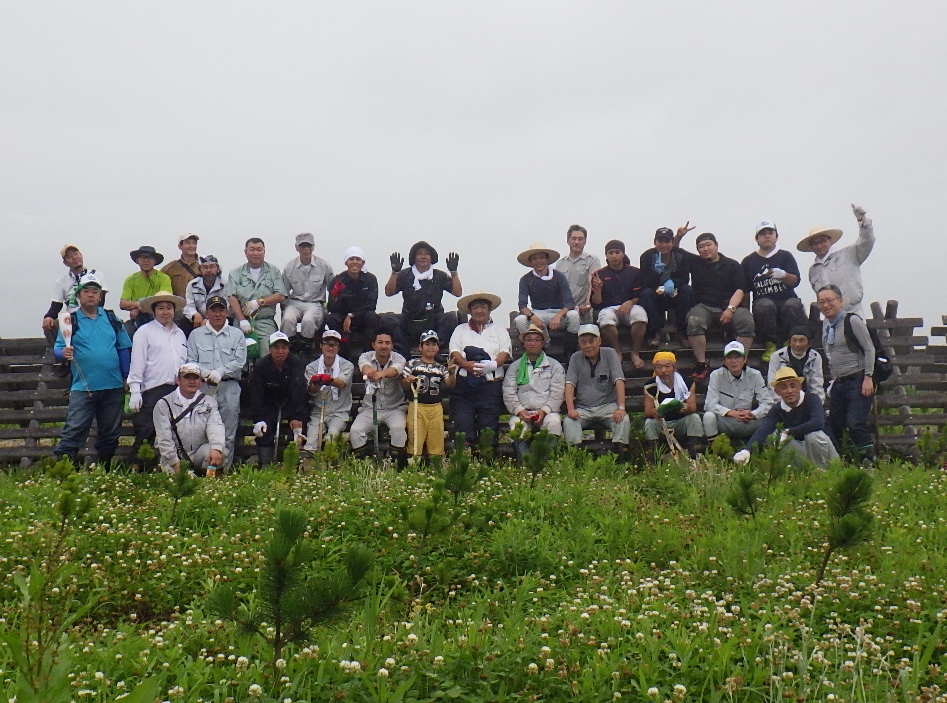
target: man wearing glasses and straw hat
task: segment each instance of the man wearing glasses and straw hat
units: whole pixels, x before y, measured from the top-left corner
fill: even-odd
[[[67,416],[55,453],[57,457],[68,457],[75,461],[88,436],[93,420],[98,424],[95,447],[98,460],[107,469],[118,445],[124,398],[124,383],[129,371],[131,341],[120,322],[99,306],[104,288],[95,273],[88,273],[79,280],[77,293],[79,309],[64,318],[54,348],[54,355],[58,360],[71,362],[72,381]]]

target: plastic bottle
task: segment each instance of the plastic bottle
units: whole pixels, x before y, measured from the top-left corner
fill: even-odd
[[[216,478],[217,466],[211,465],[206,468],[206,478]]]

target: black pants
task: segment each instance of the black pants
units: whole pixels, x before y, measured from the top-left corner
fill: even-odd
[[[383,327],[381,319],[375,311],[367,311],[352,314],[351,332],[348,336],[343,330],[346,315],[338,313],[326,313],[325,324],[328,329],[332,329],[340,333],[343,337],[339,352],[342,357],[356,364],[359,355],[364,351],[371,349],[371,345],[375,332]]]
[[[446,352],[450,338],[457,324],[457,317],[455,313],[438,312],[430,312],[422,319],[412,319],[409,315],[402,314],[389,316],[392,323],[392,333],[395,350],[407,359],[411,358],[413,348],[419,346],[420,334],[428,330],[433,330],[437,332],[441,352]]]
[[[476,444],[479,431],[490,428],[497,434],[500,415],[504,409],[502,394],[502,380],[492,381],[475,386],[471,386],[461,377],[451,394],[450,411],[457,432],[464,432],[467,443]]]
[[[132,463],[137,463],[137,452],[143,441],[148,441],[153,448],[156,434],[154,425],[153,412],[155,406],[159,400],[175,390],[176,386],[172,384],[163,384],[142,392],[142,408],[132,416],[132,422],[135,433],[135,438],[132,449]]]

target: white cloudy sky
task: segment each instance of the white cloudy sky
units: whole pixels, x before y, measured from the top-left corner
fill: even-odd
[[[122,279],[135,269],[127,252],[145,243],[173,256],[179,232],[200,233],[202,253],[215,253],[227,269],[242,263],[242,242],[251,235],[266,239],[269,260],[281,266],[291,258],[294,233],[314,231],[318,252],[340,270],[343,248],[356,243],[368,251],[368,268],[385,280],[388,254],[422,238],[459,254],[465,290],[491,289],[512,309],[520,269],[514,255],[535,240],[560,245],[570,223],[585,224],[595,253],[613,236],[624,240],[633,257],[649,245],[655,228],[689,221],[718,235],[723,253],[739,259],[753,248],[753,224],[772,218],[790,247],[814,225],[841,226],[849,243],[857,232],[848,203],[861,202],[875,220],[879,242],[864,269],[868,300],[901,299],[901,313],[939,324],[944,305],[942,225],[947,141],[944,137],[947,4],[939,2],[560,2],[34,2],[0,2],[0,231],[7,256],[6,287],[14,299],[0,308],[0,337],[37,336],[53,279],[63,272],[57,251],[66,241],[80,244],[89,265],[104,272],[116,303]],[[395,309],[401,302],[390,298],[379,309]]]

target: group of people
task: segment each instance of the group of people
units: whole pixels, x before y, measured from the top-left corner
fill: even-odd
[[[271,461],[282,421],[313,451],[346,429],[352,404],[352,382],[364,380],[367,391],[348,434],[353,449],[364,452],[381,424],[388,427],[395,461],[403,467],[408,455],[443,454],[442,400],[450,388],[452,421],[471,445],[507,411],[513,428],[518,422],[580,444],[585,428],[605,424],[624,457],[630,432],[617,327],[630,327],[632,366],[644,369],[643,345],[661,346],[664,326],[673,320],[677,340],[692,347],[697,365],[687,385],[668,351],[654,353],[654,382],[645,388],[646,433],[652,442],[671,426],[685,438],[726,433],[748,440],[748,451],[760,444],[771,415],[803,416],[790,409],[824,403],[820,363],[796,288],[802,277],[792,254],[779,248],[777,226],[765,220],[755,230],[756,249],[739,263],[720,254],[714,233],[696,236],[697,255],[681,247],[692,227],[660,228],[635,268],[618,239],[605,244],[606,266],[586,251],[587,231],[576,224],[567,231],[568,256],[538,243],[519,254],[518,261],[530,269],[520,280],[516,331],[526,352],[514,361],[510,332],[490,316],[502,302],[490,292],[463,295],[455,252],[446,256],[446,271],[436,268],[439,253],[424,240],[409,248],[407,269],[400,253],[392,253],[385,295],[403,295],[402,313],[377,313],[378,281],[365,267],[365,253],[356,246],[346,250],[341,274],[315,254],[313,234],[295,236],[296,257],[281,270],[265,260],[265,243],[257,237],[245,241],[246,262],[224,278],[217,257],[197,255],[198,235],[179,237],[180,258],[157,270],[165,258],[149,245],[129,252],[138,269],[124,280],[119,306],[130,317],[125,323],[103,305],[107,288],[100,273],[86,268],[79,247],[66,244],[60,253],[68,272],[58,280],[43,326],[58,358],[71,364],[72,381],[68,417],[56,454],[75,457],[96,419],[98,458],[107,465],[116,449],[126,386],[135,427],[135,451],[146,440],[158,447],[163,468],[174,470],[183,456],[193,464],[226,468],[233,461],[243,385],[247,386],[260,460]],[[825,316],[823,340],[832,379],[830,447],[846,428],[861,452],[874,455],[866,418],[870,412],[872,343],[860,313],[862,286],[859,268],[875,242],[872,224],[863,209],[853,206],[860,227],[857,243],[836,249],[841,229],[814,228],[796,248],[816,254],[808,275]],[[723,367],[710,374],[705,333],[718,325],[735,339],[726,350]],[[755,335],[765,340],[773,393],[744,359]],[[813,441],[802,443],[819,464],[835,450]],[[709,383],[703,421],[697,416],[695,384]],[[560,336],[566,353],[560,361],[545,352],[551,335]],[[443,308],[443,293],[457,296],[463,322]],[[779,388],[803,383],[787,400]],[[783,366],[794,369],[795,376],[776,378]]]

